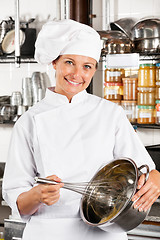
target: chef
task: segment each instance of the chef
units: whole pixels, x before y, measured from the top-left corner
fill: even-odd
[[[55,240],[83,240],[123,240],[127,239],[126,233],[121,233],[107,232],[95,227],[90,226],[83,222],[80,216],[79,210],[81,195],[77,193],[64,189],[61,180],[68,182],[74,182],[89,181],[100,167],[114,159],[122,157],[127,157],[133,159],[136,163],[138,167],[145,163],[149,166],[151,172],[146,184],[144,184],[144,173],[140,179],[138,187],[140,189],[134,197],[135,200],[142,196],[134,205],[141,211],[146,211],[158,197],[160,193],[160,176],[159,172],[155,170],[155,166],[153,162],[129,122],[122,108],[115,104],[99,97],[89,94],[85,90],[90,83],[93,76],[96,71],[101,49],[101,44],[99,35],[94,29],[88,26],[72,20],[64,20],[60,21],[51,21],[45,24],[37,37],[35,55],[35,59],[41,64],[52,64],[56,72],[56,85],[47,90],[45,98],[28,110],[16,123],[14,127],[9,148],[9,152],[4,175],[3,188],[3,197],[12,209],[22,220],[26,222],[26,226],[23,235],[23,240]],[[60,182],[56,186],[45,184],[35,184],[35,176],[43,177]]]

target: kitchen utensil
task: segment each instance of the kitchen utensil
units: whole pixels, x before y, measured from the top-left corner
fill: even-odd
[[[17,91],[16,91],[12,92],[12,94],[10,100],[11,105],[16,106],[22,105],[22,96],[21,92]]]
[[[134,47],[134,45],[132,41],[123,33],[120,31],[109,30],[105,31],[99,31],[100,36],[103,41],[103,53],[108,54],[118,54],[129,53],[133,51]]]
[[[133,204],[134,204],[131,200],[133,196],[136,192],[137,187],[138,179],[142,173],[140,170],[145,167],[147,172],[146,177],[146,181],[148,177],[149,169],[147,165],[143,165],[138,168],[132,159],[126,158],[121,158],[111,162],[100,169],[91,180],[89,185],[87,189],[90,193],[90,187],[92,187],[92,182],[104,180],[105,181],[109,180],[115,182],[117,181],[116,191],[110,192],[110,195],[106,198],[106,202],[98,205],[96,199],[92,199],[92,193],[96,192],[100,190],[101,193],[105,193],[105,189],[94,186],[90,196],[84,195],[81,200],[80,211],[81,216],[84,222],[91,226],[98,227],[106,231],[117,232],[128,231],[134,228],[140,224],[145,218],[148,212],[140,212],[136,209],[134,209]],[[119,183],[124,186],[121,190],[119,187]],[[123,197],[119,196],[119,192]]]
[[[9,31],[14,28],[13,25],[14,21],[13,21],[12,17],[9,17],[9,20],[2,20],[0,24],[0,44],[4,38],[4,37],[8,31]]]
[[[14,52],[15,50],[15,30],[13,30],[15,29],[11,30],[8,32],[6,34],[3,40],[1,45],[2,49],[2,51],[6,54],[10,54]],[[25,39],[25,35],[23,31],[21,29],[20,32],[20,46],[24,43]]]
[[[92,181],[92,186],[88,187],[90,184],[90,182],[71,183],[67,182],[60,182],[63,183],[64,184],[63,188],[69,190],[76,192],[83,195],[88,196],[93,199],[100,204],[102,203],[105,204],[106,200],[106,199],[110,193],[113,194],[113,192],[117,191],[118,188],[119,190],[119,196],[123,197],[121,194],[122,188],[123,190],[123,185],[120,184],[120,182],[114,182],[109,180],[107,181],[102,180]],[[59,182],[58,182],[44,178],[35,177],[35,179],[36,183],[47,184],[57,185]],[[99,188],[99,191],[93,193],[94,187]],[[100,192],[100,191],[102,188],[106,190],[102,192]]]
[[[22,81],[22,92],[23,106],[32,106],[32,89],[31,78],[25,77],[27,78],[23,78]]]
[[[24,112],[25,113],[26,110],[27,112],[27,107],[22,105],[19,105],[17,109],[17,116],[21,116]]]
[[[138,39],[153,38],[160,38],[160,19],[158,18],[144,18],[146,19],[141,19],[133,26],[132,31],[132,35],[134,40]]]
[[[10,96],[4,95],[6,96],[0,96],[0,105],[5,105],[10,103]]]
[[[32,89],[33,101],[33,105],[39,101],[44,98],[46,89],[46,86],[45,85],[43,76],[41,72],[33,72],[31,79]]]
[[[156,37],[158,38],[150,38],[138,39],[134,40],[135,50],[135,52],[139,53],[152,54],[160,53],[160,38]]]
[[[111,22],[110,24],[111,30],[116,30],[120,31],[119,30],[123,32],[128,38],[132,39],[132,29],[135,24],[136,24],[137,20],[136,18],[122,18],[114,22]]]
[[[144,18],[146,19],[141,19],[133,26],[132,31],[132,36],[134,41],[135,47],[135,52],[149,54],[155,54],[160,52],[160,19],[158,18]]]
[[[8,104],[6,105],[5,105],[0,108],[0,114],[2,123],[3,122],[12,121],[12,120],[15,116],[17,112],[17,108],[18,107],[14,106]]]

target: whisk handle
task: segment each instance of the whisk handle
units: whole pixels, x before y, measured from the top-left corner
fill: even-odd
[[[56,185],[60,182],[58,182],[45,178],[36,177],[34,178],[36,183],[45,184],[49,184]],[[69,190],[74,191],[72,192],[76,192],[80,194],[84,194],[84,190],[80,189],[77,189],[73,187],[73,186],[68,183],[70,185],[66,185],[68,184],[63,182],[64,184],[63,188]]]
[[[58,183],[58,182],[48,179],[44,178],[36,177],[34,178],[36,183],[47,184],[51,184],[54,185],[52,184],[57,185]]]

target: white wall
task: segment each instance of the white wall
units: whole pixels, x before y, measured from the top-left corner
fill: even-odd
[[[54,83],[54,74],[52,71],[51,67],[45,68],[38,65],[39,64],[24,64],[18,69],[15,68],[14,64],[0,64],[0,95],[10,95],[12,91],[21,90],[21,86],[22,78],[31,76],[32,72],[36,71],[47,72],[49,76],[52,83]],[[114,21],[120,18],[125,17],[134,17],[139,18],[147,16],[160,16],[160,0],[110,0],[110,21]],[[38,32],[43,23],[50,19],[60,18],[60,14],[59,7],[60,0],[20,0],[20,16],[21,20],[27,21],[31,18],[35,18],[35,22],[30,25],[32,27],[38,27]],[[8,125],[4,125],[0,124],[0,162],[5,162],[7,157],[7,152],[9,144],[9,141],[12,129],[12,126]],[[93,21],[93,25],[96,30],[102,30],[102,28],[105,16],[105,9],[103,8],[103,4],[104,0],[93,0],[93,11],[96,15],[96,17]],[[160,137],[159,130],[145,130],[139,129],[138,133],[145,145],[155,144],[160,142]],[[14,18],[15,12],[15,0],[1,0],[0,21],[6,19],[6,21],[10,15]],[[100,89],[99,84],[96,79],[95,86]],[[98,81],[100,81],[100,75],[98,75]]]
[[[105,9],[105,2],[109,1],[109,9],[110,15],[108,16],[110,21],[110,22],[115,21],[121,18],[126,17],[131,17],[139,19],[145,17],[151,16],[155,16],[160,17],[160,1],[158,0],[100,0],[102,1],[93,0],[93,14],[96,14],[96,18],[93,19],[93,25],[96,30],[102,30],[104,20],[107,16],[106,15],[107,9]],[[104,30],[108,28],[105,26]]]

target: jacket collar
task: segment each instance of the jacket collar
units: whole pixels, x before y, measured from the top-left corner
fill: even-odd
[[[72,104],[84,101],[87,96],[87,94],[86,90],[84,90],[80,92],[74,96],[73,97],[71,103],[69,103],[68,98],[64,95],[59,94],[54,92],[54,87],[46,89],[46,94],[44,100],[46,102],[55,106],[59,105],[68,104]]]

